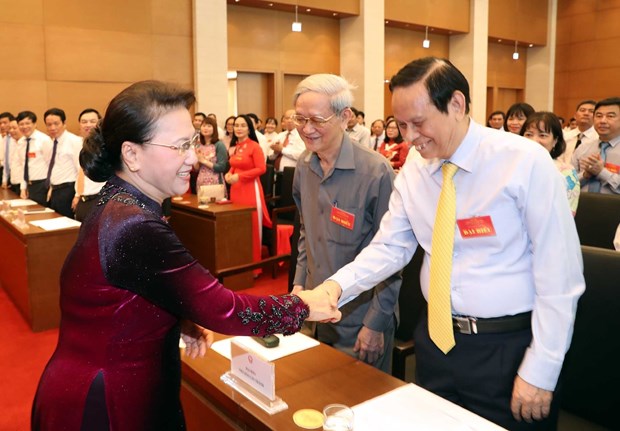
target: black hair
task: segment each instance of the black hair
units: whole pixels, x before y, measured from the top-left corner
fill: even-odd
[[[265,125],[271,121],[273,121],[275,124],[277,128],[278,125],[278,120],[274,117],[267,117],[265,121]]]
[[[0,114],[0,119],[4,118],[8,118],[10,122],[15,120],[15,117],[9,112],[3,112],[1,113]]]
[[[235,116],[235,121],[239,118],[243,118],[246,122],[248,126],[248,135],[250,139],[258,143],[258,139],[252,122],[250,116],[250,114],[243,114],[236,117]],[[236,136],[233,131],[233,135],[230,143],[230,147],[236,146],[238,142],[237,136]]]
[[[507,120],[514,115],[523,114],[527,118],[536,111],[531,105],[523,102],[519,102],[521,103],[516,103],[510,106],[510,107],[506,113],[505,119]],[[508,128],[507,121],[504,124],[504,128],[507,132]]]
[[[98,119],[101,119],[101,114],[96,109],[92,108],[86,108],[80,113],[78,117],[78,121],[81,120],[81,117],[86,114],[90,113],[94,113],[97,115]]]
[[[448,104],[452,97],[455,91],[459,91],[465,96],[465,114],[469,113],[469,106],[471,102],[470,96],[469,85],[463,74],[448,60],[444,58],[430,57],[426,57],[412,61],[398,71],[398,73],[391,78],[389,86],[391,93],[395,88],[402,87],[406,87],[418,82],[423,81],[433,105],[442,113],[448,114]]]
[[[617,105],[620,109],[620,97],[610,97],[612,98],[607,98],[602,100],[597,103],[596,103],[594,111],[596,112],[600,107],[607,106]]]
[[[19,112],[16,118],[16,119],[18,123],[23,120],[27,118],[31,120],[34,123],[38,122],[37,121],[37,117],[35,113],[31,111],[21,111],[23,112]]]
[[[596,104],[598,103],[594,100],[590,99],[586,100],[583,100],[578,103],[576,107],[576,111],[578,111],[581,106],[585,104],[597,105]]]
[[[204,120],[207,116],[202,112],[196,112],[193,117],[200,116],[203,118],[203,122]]]
[[[44,122],[49,115],[57,116],[60,118],[62,123],[66,123],[66,116],[65,111],[59,108],[51,108],[44,112]]]
[[[554,146],[550,151],[551,159],[556,159],[566,151],[566,144],[563,136],[562,127],[558,117],[553,112],[540,111],[542,112],[536,112],[528,116],[520,131],[522,137],[530,126],[534,125],[539,132],[551,133],[556,142]]]
[[[133,84],[114,97],[107,108],[104,117],[99,124],[84,141],[83,148],[80,153],[80,164],[89,178],[94,181],[99,182],[105,181],[122,168],[121,147],[124,142],[131,142],[141,144],[152,139],[157,120],[172,109],[181,107],[188,108],[196,101],[193,91],[181,88],[173,84],[156,81],[142,81]]]

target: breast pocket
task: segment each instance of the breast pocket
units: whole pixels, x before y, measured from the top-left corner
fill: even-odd
[[[338,245],[356,245],[365,238],[364,227],[364,212],[363,208],[358,208],[344,207],[339,209],[340,211],[335,213],[331,211],[327,222],[328,226],[328,240]]]

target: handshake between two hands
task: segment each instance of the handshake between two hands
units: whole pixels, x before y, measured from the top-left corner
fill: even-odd
[[[312,321],[318,321],[324,323],[328,322],[333,323],[338,322],[342,317],[341,313],[338,309],[338,300],[342,292],[339,284],[331,280],[329,280],[324,283],[311,290],[303,290],[302,286],[295,285],[292,293],[300,297],[308,306],[310,310],[310,314],[307,320]]]

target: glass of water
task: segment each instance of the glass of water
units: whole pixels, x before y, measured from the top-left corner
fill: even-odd
[[[352,409],[345,405],[341,404],[328,404],[323,410],[323,415],[324,419],[323,428],[324,431],[353,431],[354,419],[354,414]]]

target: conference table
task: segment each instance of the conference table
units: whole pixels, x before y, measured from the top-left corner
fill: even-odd
[[[205,205],[199,205],[197,195],[187,194],[182,196],[172,198],[170,224],[178,237],[191,254],[206,268],[217,277],[221,270],[252,263],[252,215],[256,208],[250,206],[231,203],[226,204],[212,203]],[[241,290],[253,286],[253,277],[252,272],[246,272],[223,278],[223,285],[232,290]]]
[[[21,208],[29,210],[24,217],[26,223],[20,226],[12,222],[17,210],[0,216],[0,283],[34,332],[59,327],[60,319],[59,294],[60,290],[59,280],[61,270],[67,255],[75,243],[79,230],[78,226],[53,230],[47,230],[28,223],[32,221],[53,219],[61,216],[54,212],[39,212],[31,214],[31,210],[44,210],[39,204]],[[0,189],[0,200],[12,200],[20,197],[8,190]]]
[[[204,358],[192,359],[182,355],[182,382],[181,395],[188,431],[210,429],[226,431],[251,430],[265,431],[270,430],[302,430],[294,423],[293,414],[300,409],[312,409],[320,411],[328,404],[337,403],[354,406],[395,390],[409,389],[412,385],[374,368],[325,344],[320,345],[275,360],[275,379],[276,395],[289,405],[287,410],[270,415],[222,381],[220,377],[230,369],[230,360],[211,349]],[[500,430],[503,429],[453,404],[415,386],[420,394],[417,402],[406,404],[404,410],[421,409],[420,403],[425,403],[440,412],[445,412],[446,427],[428,428],[420,427],[415,429],[453,429]],[[374,428],[363,427],[363,423],[356,422],[355,430],[365,430]],[[227,337],[216,334],[216,341]]]

